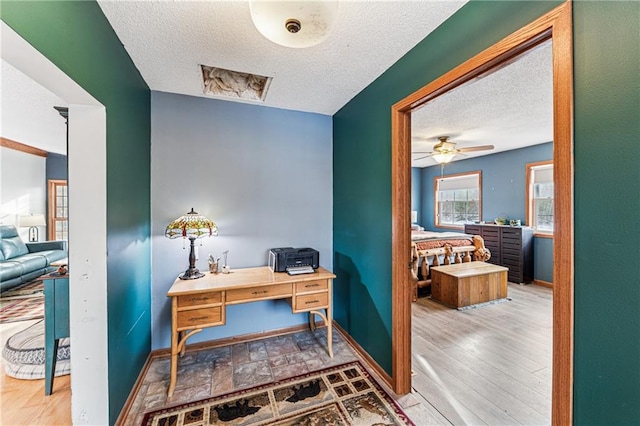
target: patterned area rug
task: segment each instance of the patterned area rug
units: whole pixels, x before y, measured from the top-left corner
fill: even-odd
[[[275,425],[282,426],[305,425],[311,426],[340,425],[368,426],[373,425],[415,425],[394,401],[367,372],[361,364],[356,361],[261,386],[224,395],[146,413],[142,425],[147,426],[172,426],[237,425]]]
[[[44,296],[42,295],[38,297],[22,298],[8,301],[7,304],[3,303],[0,309],[0,323],[5,323],[42,318],[44,317]]]
[[[0,293],[0,299],[4,300],[8,300],[20,298],[37,297],[42,297],[44,290],[44,286],[42,280],[37,279],[21,285],[17,287],[7,291]]]

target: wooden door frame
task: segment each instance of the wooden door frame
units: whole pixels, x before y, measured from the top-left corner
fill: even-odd
[[[399,394],[409,393],[411,386],[411,311],[412,289],[410,274],[410,240],[411,128],[411,112],[446,92],[515,60],[521,53],[547,40],[552,40],[553,70],[554,154],[554,210],[555,220],[553,294],[552,425],[572,424],[573,384],[573,311],[574,268],[573,201],[573,97],[572,4],[569,0],[395,104],[392,109],[392,372],[394,391]]]

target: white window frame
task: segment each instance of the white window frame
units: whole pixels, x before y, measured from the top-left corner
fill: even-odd
[[[482,171],[472,171],[463,173],[434,177],[434,227],[464,230],[464,223],[473,223],[474,220],[469,220],[463,223],[450,223],[441,221],[440,205],[441,189],[442,186],[458,189],[466,189],[458,186],[465,186],[471,180],[477,181],[478,199],[478,216],[475,220],[481,220],[482,214]],[[476,188],[472,186],[467,189]]]
[[[534,186],[541,183],[551,183],[553,186],[553,161],[549,160],[532,163],[527,163],[526,168],[526,209],[527,225],[534,229],[534,235],[542,237],[552,238],[554,234],[554,215],[552,218],[551,225],[551,229],[539,227],[536,213],[537,209],[537,204],[542,198],[535,198],[536,192]],[[544,198],[546,200],[554,200],[553,196]],[[552,214],[554,214],[554,210],[552,207]]]

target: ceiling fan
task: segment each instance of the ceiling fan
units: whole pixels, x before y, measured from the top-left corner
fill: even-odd
[[[490,150],[494,149],[494,145],[484,145],[460,148],[456,148],[456,142],[449,142],[449,136],[442,136],[438,137],[440,142],[433,146],[433,152],[412,152],[412,154],[426,154],[418,158],[412,159],[416,161],[424,158],[431,157],[440,164],[445,164],[449,162],[458,154],[468,152]]]

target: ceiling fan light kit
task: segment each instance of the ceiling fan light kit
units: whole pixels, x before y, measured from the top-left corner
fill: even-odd
[[[443,165],[452,161],[455,156],[461,153],[470,152],[489,150],[493,150],[495,146],[491,145],[474,146],[470,147],[456,148],[456,142],[449,142],[449,136],[438,136],[439,141],[433,148],[433,152],[413,152],[413,154],[428,154],[418,158],[414,158],[414,162],[431,156],[438,164]]]
[[[271,41],[281,46],[293,48],[304,48],[316,45],[323,41],[328,35],[337,17],[338,1],[334,0],[320,1],[285,1],[251,0],[249,4],[251,17],[255,26],[262,35]]]

